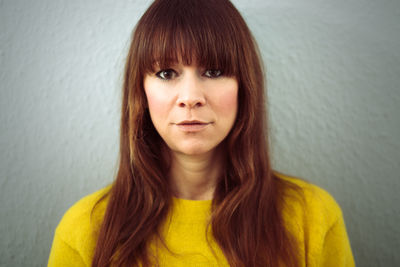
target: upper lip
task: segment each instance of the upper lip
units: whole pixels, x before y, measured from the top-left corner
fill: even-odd
[[[185,120],[183,121],[182,121],[176,124],[178,124],[178,125],[193,124],[208,124],[207,122],[196,120]]]

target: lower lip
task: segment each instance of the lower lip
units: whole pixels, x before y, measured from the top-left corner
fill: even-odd
[[[206,128],[209,124],[210,123],[206,123],[202,124],[177,124],[178,128],[183,131],[186,132],[197,132],[202,130]]]

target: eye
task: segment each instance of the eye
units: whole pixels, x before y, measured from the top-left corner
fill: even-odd
[[[210,70],[206,70],[204,73],[205,76],[209,78],[217,78],[221,76],[222,75],[222,71],[217,69],[208,69]]]
[[[176,71],[175,71],[172,69],[164,69],[166,70],[161,70],[155,74],[155,75],[161,79],[166,80],[170,80],[176,77],[177,75]]]

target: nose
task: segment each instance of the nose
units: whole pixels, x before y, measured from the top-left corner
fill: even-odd
[[[206,99],[203,90],[202,82],[199,77],[194,74],[188,74],[182,79],[177,100],[177,105],[182,108],[190,108],[188,109],[203,107],[206,103]]]

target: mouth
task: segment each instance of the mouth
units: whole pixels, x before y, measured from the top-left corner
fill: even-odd
[[[182,121],[176,124],[180,130],[184,131],[185,132],[196,132],[200,131],[204,129],[209,125],[212,123],[202,121],[192,120],[193,121],[184,120],[186,121]]]
[[[209,123],[201,121],[194,120],[190,121],[188,120],[184,120],[186,121],[182,121],[176,124],[179,125],[204,125]]]

